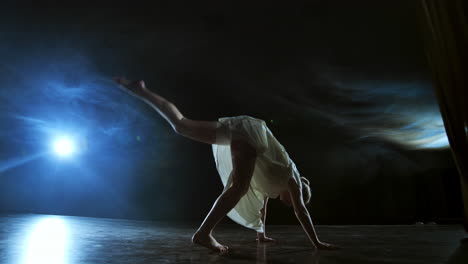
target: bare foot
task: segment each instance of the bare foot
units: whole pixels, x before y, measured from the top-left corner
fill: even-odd
[[[261,237],[257,237],[256,240],[257,242],[266,243],[272,242],[276,242],[276,240],[275,239],[264,236],[259,236]]]
[[[212,235],[208,234],[208,235],[200,233],[201,232],[197,232],[193,235],[192,240],[192,242],[217,252],[224,253],[228,252],[228,247],[220,244],[216,241]]]
[[[265,243],[272,242],[276,242],[276,240],[272,238],[266,236],[265,232],[257,232],[257,236],[256,241],[258,242]]]
[[[322,242],[320,242],[316,244],[316,248],[318,249],[329,250],[334,250],[341,249],[339,248],[341,247],[330,244]]]
[[[126,91],[133,95],[138,97],[142,96],[148,91],[146,87],[145,82],[142,80],[138,81],[134,81],[128,80],[122,77],[113,77],[113,80],[121,87]]]

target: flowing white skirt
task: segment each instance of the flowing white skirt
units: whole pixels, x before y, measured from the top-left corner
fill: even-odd
[[[300,175],[294,163],[290,158],[288,154],[266,125],[265,121],[248,116],[238,116],[234,117],[224,117],[218,119],[221,125],[218,129],[217,136],[217,144],[212,145],[213,153],[217,169],[222,181],[225,191],[232,185],[232,162],[230,142],[232,138],[242,138],[257,150],[257,157],[255,167],[247,194],[243,196],[235,207],[228,213],[228,217],[237,223],[260,232],[264,232],[264,225],[261,219],[261,211],[266,197],[275,198],[283,191],[287,189],[287,183],[293,177],[300,185]]]

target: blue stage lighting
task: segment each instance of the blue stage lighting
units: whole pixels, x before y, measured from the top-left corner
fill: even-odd
[[[67,137],[60,137],[62,138],[57,138],[53,143],[53,149],[56,154],[61,157],[64,157],[69,156],[75,152],[76,151],[74,142],[69,138]]]

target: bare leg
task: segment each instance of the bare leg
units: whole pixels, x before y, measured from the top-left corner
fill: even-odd
[[[144,81],[133,82],[120,77],[117,77],[113,79],[124,88],[128,92],[144,101],[154,109],[169,123],[176,133],[189,138],[193,140],[209,144],[216,144],[216,131],[221,125],[216,121],[197,121],[186,118],[173,103],[153,92],[146,88]]]
[[[243,141],[237,140],[233,140],[231,145],[233,164],[232,178],[233,182],[232,186],[220,195],[215,202],[211,210],[197,231],[192,237],[192,241],[213,250],[223,252],[227,251],[227,247],[220,244],[213,238],[212,233],[213,230],[219,221],[237,204],[240,199],[248,190],[255,165],[256,157],[255,149]]]
[[[237,139],[233,139],[231,145],[233,169],[232,174],[232,186],[220,195],[215,202],[211,210],[197,231],[192,238],[193,242],[199,244],[215,251],[223,252],[227,251],[227,247],[220,244],[213,238],[212,231],[216,225],[237,203],[240,199],[248,191],[256,160],[256,153],[255,149],[245,142]],[[210,144],[216,144],[216,135],[217,129],[222,126],[217,122],[191,120],[184,117],[174,104],[147,89],[143,81],[136,82],[132,82],[122,78],[115,78],[113,79],[129,92],[135,96],[140,98],[154,108],[163,118],[167,120],[174,130],[179,134],[197,141]]]

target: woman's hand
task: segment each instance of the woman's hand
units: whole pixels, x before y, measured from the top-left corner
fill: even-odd
[[[265,234],[266,233],[258,233],[257,231],[257,236],[256,241],[261,243],[276,242],[276,240],[272,238],[267,237]]]
[[[315,244],[315,245],[317,249],[330,250],[335,250],[340,249],[340,247],[326,243],[322,242],[319,242]]]
[[[113,77],[113,80],[121,87],[128,92],[133,95],[138,97],[142,97],[147,91],[144,81],[140,80],[141,81],[131,81],[126,79],[122,77]]]

